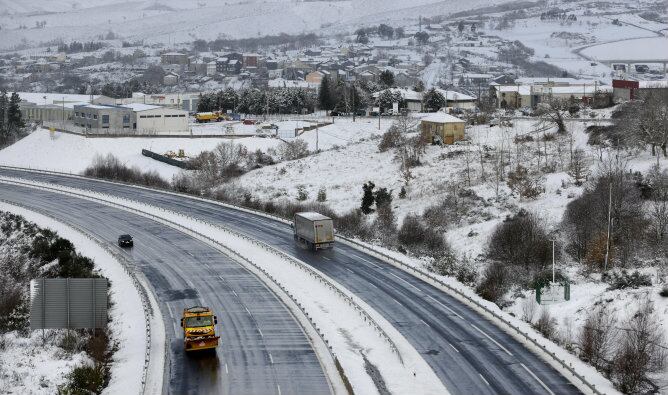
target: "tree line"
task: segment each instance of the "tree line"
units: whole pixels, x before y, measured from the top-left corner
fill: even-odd
[[[20,138],[23,132],[25,125],[20,109],[19,104],[21,100],[18,94],[15,92],[8,97],[7,92],[3,91],[0,94],[0,147],[10,145]]]

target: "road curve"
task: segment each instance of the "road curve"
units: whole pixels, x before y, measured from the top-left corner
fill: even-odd
[[[128,233],[135,237],[135,248],[126,251],[128,258],[139,266],[155,290],[163,317],[169,350],[166,377],[166,392],[173,394],[331,394],[330,386],[319,361],[299,323],[273,293],[255,276],[233,260],[207,244],[167,226],[138,215],[87,200],[20,186],[0,183],[0,199],[19,203],[26,207],[44,211],[57,218],[63,219],[114,245],[119,234]],[[210,306],[218,316],[221,345],[216,352],[202,355],[185,355],[179,324],[182,309],[196,304]]]
[[[488,394],[576,394],[581,392],[557,371],[515,339],[457,299],[427,283],[368,254],[340,243],[333,250],[314,253],[295,246],[290,227],[278,221],[208,202],[173,194],[86,179],[0,168],[0,176],[19,177],[77,188],[88,189],[121,197],[130,198],[213,222],[263,241],[292,255],[330,276],[353,292],[378,311],[416,348],[453,395]]]

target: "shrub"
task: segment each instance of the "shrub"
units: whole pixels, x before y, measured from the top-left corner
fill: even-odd
[[[643,287],[652,285],[651,276],[647,274],[642,274],[636,270],[630,274],[625,269],[620,272],[615,271],[603,274],[603,280],[610,284],[609,290],[616,290]]]
[[[518,193],[520,197],[531,199],[535,198],[543,192],[544,192],[544,188],[541,183],[542,183],[540,178],[530,175],[527,169],[518,164],[515,170],[509,172],[508,175],[507,185],[513,192]]]
[[[492,259],[498,260],[509,265],[521,265],[528,269],[529,268],[535,266],[539,267],[551,261],[552,253],[552,245],[543,226],[533,214],[522,209],[513,217],[505,221],[497,226],[492,235],[488,248],[488,256]]]
[[[460,283],[471,286],[474,285],[477,278],[477,272],[471,263],[467,260],[458,261],[454,255],[449,251],[441,257],[434,260],[430,267],[431,270],[440,275],[455,277]]]
[[[166,189],[170,188],[169,182],[161,178],[157,172],[153,171],[143,172],[137,167],[129,167],[120,162],[120,160],[110,153],[106,157],[98,156],[95,157],[92,164],[84,170],[83,175],[85,176],[113,180],[143,185],[151,187]]]
[[[371,207],[375,200],[373,189],[375,188],[375,184],[373,182],[369,181],[362,186],[363,191],[363,195],[361,205],[361,212],[365,214],[369,214],[374,211]]]
[[[309,155],[308,144],[304,140],[298,139],[287,142],[280,147],[279,152],[282,159],[287,161],[292,160],[303,158]]]
[[[345,235],[357,237],[364,240],[369,240],[372,236],[372,231],[365,217],[359,209],[355,209],[335,219],[335,229]]]
[[[299,185],[297,188],[297,200],[299,201],[303,201],[307,200],[309,196],[307,191],[304,185]]]
[[[102,366],[80,366],[73,369],[73,370],[68,376],[68,382],[61,390],[66,393],[75,394],[82,394],[93,393],[97,394],[101,393],[104,387],[105,373]]]
[[[405,246],[421,254],[434,257],[441,257],[448,253],[450,249],[441,233],[430,227],[425,226],[420,217],[410,214],[405,217],[397,235],[398,241]]]
[[[402,186],[398,195],[399,198],[401,199],[405,199],[407,195],[407,192],[405,186]]]
[[[393,125],[393,126],[388,129],[382,136],[378,148],[380,152],[385,152],[391,149],[398,147],[402,143],[403,137],[401,133],[398,128]]]
[[[539,318],[534,326],[536,330],[542,334],[545,338],[550,339],[554,339],[556,335],[557,331],[557,322],[555,318],[551,316],[551,315],[547,309],[543,309]]]
[[[580,352],[579,357],[584,361],[589,363],[596,368],[600,370],[609,372],[609,362],[612,358],[615,346],[617,341],[618,331],[616,327],[617,321],[616,315],[605,306],[601,306],[591,311],[590,311],[580,332],[578,341],[580,348]]]
[[[486,300],[496,303],[497,305],[501,305],[505,294],[509,290],[510,281],[507,268],[501,262],[492,262],[484,272],[481,283],[476,288],[476,293]]]
[[[323,187],[319,189],[317,196],[317,202],[324,202],[327,200],[327,196],[325,187]]]

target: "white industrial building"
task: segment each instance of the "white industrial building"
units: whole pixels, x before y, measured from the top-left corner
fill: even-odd
[[[188,112],[183,110],[179,110],[160,106],[137,103],[132,103],[121,106],[132,110],[133,114],[135,130],[137,134],[154,134],[180,132],[184,132],[188,130]]]

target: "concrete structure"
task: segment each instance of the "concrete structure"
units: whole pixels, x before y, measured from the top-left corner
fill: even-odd
[[[330,72],[322,70],[317,70],[319,71],[315,71],[308,73],[305,77],[305,81],[312,84],[320,84],[325,75],[330,75]]]
[[[42,122],[47,121],[51,122],[52,121],[67,121],[71,120],[74,112],[72,105],[58,105],[54,104],[40,105],[28,102],[20,102],[19,106],[23,119],[29,121]]]
[[[177,85],[179,81],[179,75],[175,73],[171,72],[169,73],[168,73],[163,77],[163,81],[164,85],[171,86]]]
[[[465,140],[465,121],[458,118],[442,112],[438,112],[429,115],[421,120],[421,130],[430,134],[432,141],[439,141],[445,144],[452,144],[457,141]]]
[[[73,125],[88,131],[102,133],[109,130],[126,130],[129,134],[134,128],[132,110],[119,106],[115,106],[92,104],[74,105],[74,114],[72,121]]]

